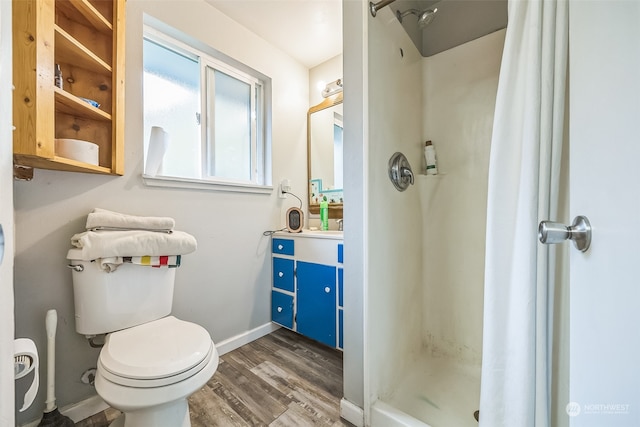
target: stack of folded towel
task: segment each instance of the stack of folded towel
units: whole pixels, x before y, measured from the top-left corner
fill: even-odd
[[[96,208],[87,216],[86,229],[92,231],[110,230],[114,231],[133,230],[144,230],[148,231],[172,233],[175,226],[175,222],[173,218],[165,217],[143,217],[119,213],[98,208]]]
[[[195,251],[197,243],[194,237],[184,232],[174,230],[175,222],[172,218],[164,217],[143,217],[123,214],[97,208],[88,214],[86,226],[87,231],[74,235],[71,239],[71,244],[80,250],[79,257],[84,260],[90,260],[98,262],[103,270],[110,272],[125,262],[156,267],[178,267],[180,263],[180,256]]]

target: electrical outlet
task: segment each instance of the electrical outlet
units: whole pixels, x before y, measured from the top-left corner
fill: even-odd
[[[283,179],[280,184],[280,188],[279,195],[280,198],[285,199],[286,197],[286,192],[289,192],[291,189],[291,187],[289,179]]]

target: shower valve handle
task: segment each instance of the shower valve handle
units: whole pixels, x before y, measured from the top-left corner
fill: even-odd
[[[414,183],[414,175],[412,171],[409,167],[404,167],[403,165],[400,170],[401,177],[405,179],[408,178],[409,182],[412,186]]]
[[[399,191],[405,191],[409,185],[414,185],[414,176],[409,163],[405,156],[399,152],[395,152],[388,162],[388,173],[394,187]]]
[[[591,239],[591,227],[587,218],[583,216],[577,216],[570,227],[560,223],[549,221],[541,221],[538,230],[538,236],[541,243],[546,244],[555,244],[560,243],[566,240],[572,240],[576,248],[582,252],[589,250]]]

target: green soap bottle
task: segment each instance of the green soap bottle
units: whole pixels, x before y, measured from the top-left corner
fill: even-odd
[[[326,196],[325,195],[320,203],[320,212],[321,226],[321,230],[325,231],[329,229],[328,218],[328,204]]]

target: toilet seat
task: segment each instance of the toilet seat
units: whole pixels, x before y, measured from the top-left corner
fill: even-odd
[[[165,386],[179,382],[194,375],[205,367],[216,350],[208,332],[202,327],[196,324],[180,320],[172,316],[164,318],[113,333],[108,335],[98,361],[98,367],[106,379],[114,383],[126,386],[143,388]]]

